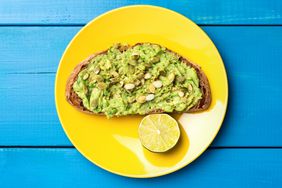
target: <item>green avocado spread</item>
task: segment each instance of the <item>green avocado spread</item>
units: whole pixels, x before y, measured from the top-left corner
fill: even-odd
[[[178,55],[167,50],[165,47],[155,44],[144,43],[128,48],[125,46],[117,44],[109,48],[107,52],[96,56],[90,60],[88,65],[79,73],[77,79],[73,85],[73,89],[78,96],[82,99],[83,105],[86,109],[95,113],[103,113],[108,117],[136,114],[144,115],[153,111],[162,109],[164,112],[185,111],[193,107],[201,99],[202,95],[199,85],[199,79],[195,69],[185,64]]]

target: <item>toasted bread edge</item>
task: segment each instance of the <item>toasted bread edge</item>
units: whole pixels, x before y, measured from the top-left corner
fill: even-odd
[[[96,56],[107,52],[107,50],[106,50],[94,54],[90,56],[75,67],[73,71],[69,77],[67,81],[65,93],[67,102],[78,109],[79,110],[86,113],[92,114],[103,115],[103,113],[95,113],[90,111],[84,107],[82,101],[74,91],[72,87],[77,78],[78,74],[83,70],[86,65],[90,63],[90,60],[94,58]],[[211,97],[211,91],[210,87],[209,82],[205,74],[202,70],[201,67],[193,63],[186,58],[183,57],[178,54],[181,58],[181,60],[187,64],[189,66],[193,67],[196,71],[200,82],[199,83],[200,88],[202,92],[202,99],[194,106],[188,110],[183,112],[195,112],[202,111],[208,109],[211,103],[212,98]],[[160,109],[156,109],[147,114],[160,113],[164,112],[164,110]],[[143,43],[138,43],[133,46],[130,47],[133,47],[141,44]],[[168,49],[167,50],[169,51],[176,54],[176,53]],[[122,51],[126,50],[123,47]]]

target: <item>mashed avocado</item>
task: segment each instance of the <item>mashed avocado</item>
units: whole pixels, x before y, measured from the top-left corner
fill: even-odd
[[[173,53],[166,50],[165,48],[155,44],[148,44],[144,43],[125,50],[121,50],[123,46],[118,44],[113,46],[105,53],[97,56],[90,60],[90,62],[78,75],[77,79],[73,85],[73,89],[82,100],[85,108],[95,113],[104,113],[107,117],[128,115],[133,114],[139,114],[143,115],[155,110],[161,109],[166,112],[181,111],[185,111],[191,108],[201,99],[202,95],[199,85],[199,79],[195,70],[180,60],[180,57]]]

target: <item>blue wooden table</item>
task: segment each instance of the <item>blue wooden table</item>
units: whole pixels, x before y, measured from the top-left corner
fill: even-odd
[[[282,187],[282,77],[282,0],[182,0],[176,1],[154,0],[82,0],[78,1],[72,0],[0,0],[0,91],[1,95],[0,104],[0,187],[152,187],[169,188],[173,186],[194,187]],[[176,11],[188,17],[198,24],[212,39],[220,51],[228,73],[230,92],[228,112],[221,130],[215,141],[201,157],[185,168],[175,173],[162,177],[150,179],[135,179],[122,177],[111,174],[97,167],[85,159],[72,145],[64,133],[58,120],[54,102],[54,80],[57,66],[64,50],[74,35],[89,21],[98,15],[111,9],[131,4],[150,4],[166,7]]]

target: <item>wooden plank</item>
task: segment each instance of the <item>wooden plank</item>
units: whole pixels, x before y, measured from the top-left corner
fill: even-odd
[[[1,0],[0,5],[0,24],[84,24],[100,14],[112,9],[127,5],[146,4],[161,6],[174,10],[190,18],[199,24],[282,24],[282,2],[279,0],[268,1],[264,0],[251,0],[247,1],[243,0],[209,1],[210,0],[188,1],[184,1],[180,0],[176,1],[148,0],[107,0],[101,1],[83,0],[79,1],[71,0],[62,0],[58,1],[54,0],[45,1],[29,0],[25,0],[21,1],[17,0]]]
[[[0,145],[71,145],[62,130],[56,114],[53,96],[54,81],[55,73],[50,73],[55,71],[63,50],[72,36],[79,28],[46,27],[42,28],[32,27],[21,27],[11,28],[0,28],[2,42],[0,46],[1,65],[0,70],[0,91],[4,100],[0,100]],[[282,71],[281,57],[282,41],[282,27],[203,27],[215,42],[224,60],[228,73],[230,89],[229,106],[226,118],[223,127],[212,146],[282,146],[281,134],[282,134],[280,115],[282,103],[279,99],[282,92],[282,81],[279,76]],[[42,72],[46,74],[36,74]],[[7,38],[2,37],[6,34]]]
[[[54,74],[0,74],[0,91],[2,98],[0,105],[1,118],[0,119],[0,145],[71,145],[64,133],[60,125],[56,112],[53,92],[54,88]],[[13,83],[12,85],[8,83]]]
[[[80,27],[0,27],[0,56],[1,54],[0,63],[0,73],[7,72],[11,73],[44,72],[55,72],[59,63],[62,54],[67,45],[75,34],[80,30]]]
[[[39,187],[67,187],[134,187],[138,188],[145,187],[156,187],[169,188],[173,185],[184,185],[187,187],[228,187],[232,188],[243,187],[281,187],[282,183],[282,149],[253,149],[249,150],[241,149],[230,149],[208,150],[198,159],[190,165],[181,170],[170,175],[152,179],[140,179],[126,178],[108,173],[94,165],[81,156],[75,149],[0,149],[0,157],[1,161],[0,166],[1,171],[0,182],[0,187]]]
[[[30,72],[34,73],[39,72],[56,72],[60,59],[67,45],[74,36],[82,27],[0,27],[0,64],[1,62],[0,73],[25,73]],[[261,26],[251,27],[241,26],[243,27],[231,26],[203,26],[202,28],[211,38],[219,49],[227,67],[232,69],[240,66],[238,65],[247,65],[244,72],[263,71],[260,69],[252,68],[256,65],[264,66],[265,62],[271,62],[273,68],[280,65],[279,61],[282,60],[281,54],[282,40],[282,26],[270,27]]]

